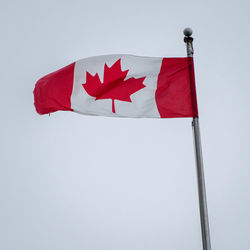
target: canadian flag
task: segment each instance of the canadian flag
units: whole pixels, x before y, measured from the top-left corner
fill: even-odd
[[[171,118],[178,117],[198,117],[194,75],[193,58],[165,58],[143,57],[128,55],[107,55],[103,56],[92,57],[80,60],[52,73],[45,76],[36,82],[34,93],[34,102],[36,109],[39,114],[46,114],[60,110],[67,111],[72,111],[87,115],[95,115],[125,117]]]

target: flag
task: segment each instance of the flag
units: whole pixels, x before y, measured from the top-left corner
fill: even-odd
[[[34,104],[36,109],[39,114],[46,114],[61,110],[62,111],[72,111],[87,115],[96,115],[120,117],[170,118],[185,117],[198,117],[193,64],[193,58],[171,58],[149,57],[142,57],[130,55],[107,55],[105,56],[99,56],[82,59],[43,77],[36,83],[34,91]]]

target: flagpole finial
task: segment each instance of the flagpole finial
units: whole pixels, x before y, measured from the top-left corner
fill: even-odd
[[[193,33],[192,29],[188,27],[186,28],[185,28],[183,32],[186,37],[190,37]]]
[[[193,41],[193,37],[191,37],[193,32],[191,28],[187,27],[188,28],[185,28],[183,32],[185,37],[184,38],[184,42],[186,43],[187,55],[189,57],[193,57],[193,47],[192,43]]]

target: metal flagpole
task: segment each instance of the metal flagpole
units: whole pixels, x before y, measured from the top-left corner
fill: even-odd
[[[196,161],[197,176],[198,188],[199,201],[200,217],[202,237],[203,246],[203,250],[211,250],[210,234],[209,229],[209,224],[207,204],[206,194],[205,181],[203,163],[201,145],[200,132],[199,123],[199,119],[198,117],[194,117],[192,123],[194,137],[194,141]],[[187,52],[187,56],[189,57],[193,57],[193,38],[191,37],[192,33],[192,31],[189,27],[184,30],[184,41],[186,44]]]

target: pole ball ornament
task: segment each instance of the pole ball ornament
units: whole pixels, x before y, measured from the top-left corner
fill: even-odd
[[[191,36],[193,32],[191,28],[185,28],[183,32],[185,36],[190,37]]]

